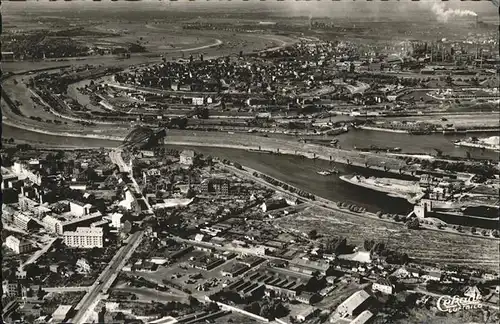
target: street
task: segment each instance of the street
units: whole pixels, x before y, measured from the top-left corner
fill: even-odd
[[[108,265],[76,307],[77,312],[73,318],[72,323],[77,324],[83,324],[87,319],[93,310],[98,301],[102,298],[102,294],[105,294],[112,284],[123,266],[128,260],[141,241],[144,233],[140,231],[131,235],[129,242],[126,246],[122,247],[119,252],[115,255]]]

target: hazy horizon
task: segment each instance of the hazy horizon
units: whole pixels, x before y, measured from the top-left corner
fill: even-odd
[[[445,12],[449,10],[459,10],[476,12],[479,17],[498,17],[498,8],[490,2],[443,2],[439,0],[431,0],[415,2],[408,0],[382,2],[378,1],[361,1],[355,2],[347,1],[297,2],[292,0],[282,1],[263,2],[255,0],[246,2],[240,0],[234,1],[196,1],[180,0],[175,2],[150,0],[134,1],[121,1],[113,2],[109,1],[93,2],[86,0],[66,2],[33,1],[22,2],[3,2],[1,8],[4,15],[14,15],[22,13],[29,14],[45,12],[60,13],[66,12],[77,13],[92,12],[98,10],[105,16],[107,10],[112,10],[110,14],[126,11],[144,12],[183,11],[187,10],[205,12],[209,10],[217,10],[223,13],[232,13],[254,11],[283,16],[303,16],[341,18],[350,18],[354,19],[366,17],[382,19],[386,17],[398,20],[408,20],[417,21],[423,18],[427,19],[434,17],[439,20],[435,6],[439,6],[438,10]]]

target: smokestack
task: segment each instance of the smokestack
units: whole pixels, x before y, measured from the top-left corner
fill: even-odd
[[[478,29],[479,25],[479,16],[476,15],[475,20],[475,28]]]
[[[432,4],[428,2],[424,2],[426,5],[431,6],[430,8],[440,22],[446,23],[450,18],[453,19],[457,17],[463,17],[470,16],[477,17],[477,14],[474,12],[469,10],[453,9],[446,9],[444,5],[443,4],[435,3]]]

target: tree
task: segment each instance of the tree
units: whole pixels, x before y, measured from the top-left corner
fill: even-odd
[[[191,294],[188,299],[190,307],[192,308],[198,306],[200,302],[194,297]]]
[[[114,317],[115,320],[120,321],[121,321],[125,320],[125,316],[122,312],[118,312]]]
[[[258,302],[255,302],[251,303],[249,307],[249,311],[254,314],[260,314],[261,310],[261,307],[259,303]]]
[[[289,313],[288,309],[280,302],[276,304],[275,304],[273,308],[272,317],[274,318],[279,317],[277,318],[282,317]]]
[[[132,226],[130,222],[130,221],[126,220],[128,221],[125,221],[122,227],[122,232],[126,234],[129,234],[131,232]]]
[[[217,303],[213,302],[211,302],[206,305],[206,311],[211,312],[215,312],[219,310],[220,308]]]
[[[40,285],[37,292],[37,298],[39,299],[43,299],[43,298],[45,294],[44,290],[42,289],[41,285]]]
[[[375,241],[373,240],[364,240],[364,249],[367,251],[371,251],[371,250],[375,244]]]
[[[37,277],[40,276],[40,267],[36,264],[32,263],[25,265],[24,269],[26,272],[26,277],[32,279]]]
[[[420,228],[420,224],[418,218],[411,218],[406,224],[407,228],[410,229],[415,230]]]
[[[311,239],[315,239],[317,236],[317,230],[313,229],[310,232],[309,230],[308,237]]]
[[[267,304],[266,304],[261,308],[260,315],[261,316],[265,318],[269,318],[271,315],[271,310],[269,305]]]

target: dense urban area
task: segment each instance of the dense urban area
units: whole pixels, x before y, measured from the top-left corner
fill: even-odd
[[[2,36],[2,256],[2,312],[4,323],[315,323],[497,323],[500,319],[499,222],[500,154],[498,17],[463,9],[450,9],[440,4],[421,8],[423,16],[410,21],[390,16],[374,19],[363,11],[336,19],[316,13],[295,15],[232,9],[187,9],[164,3],[161,11],[146,6],[137,12],[85,9],[75,14],[62,4],[59,12],[40,7],[24,13],[19,5],[9,4]]]

